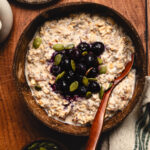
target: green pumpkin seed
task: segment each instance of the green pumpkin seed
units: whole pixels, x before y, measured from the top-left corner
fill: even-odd
[[[54,46],[53,44],[53,49],[57,51],[61,51],[64,50],[64,45],[62,44],[55,44]]]
[[[97,81],[97,79],[95,78],[88,78],[89,81]]]
[[[101,58],[97,57],[97,60],[100,66],[103,62],[103,60]]]
[[[32,145],[27,148],[27,150],[34,150],[36,147],[37,149],[38,143],[33,143]]]
[[[102,99],[104,94],[104,89],[101,85],[101,88],[99,94],[100,99]]]
[[[70,92],[73,92],[78,89],[79,84],[78,81],[75,81],[71,83],[70,88],[69,87]]]
[[[88,54],[87,50],[86,52],[85,50],[83,53],[82,51],[82,56],[84,56]]]
[[[113,83],[110,83],[108,89],[110,89],[112,87]]]
[[[88,78],[84,76],[82,80],[82,83],[86,86],[88,86],[89,82],[88,83]]]
[[[35,90],[40,91],[41,91],[42,88],[38,85],[36,85],[35,88]]]
[[[86,98],[90,98],[92,96],[92,92],[88,91],[86,94]]]
[[[57,75],[55,82],[64,76],[65,72],[64,70],[62,73],[61,71],[61,73]]]
[[[48,150],[46,148],[42,147],[40,147],[39,150]]]
[[[42,40],[42,39],[38,37],[34,39],[33,43],[33,47],[37,49],[38,47],[39,49],[40,44],[41,46]]]
[[[43,142],[38,145],[41,146],[41,147],[46,145],[47,143],[48,142]]]
[[[56,145],[53,143],[48,143],[49,148],[50,147],[54,147]]]
[[[61,54],[57,54],[55,57],[54,62],[55,65],[59,65],[62,59],[62,55]]]
[[[69,45],[65,46],[65,49],[71,49],[75,47],[75,45],[73,44],[67,44]]]
[[[75,61],[73,60],[71,60],[71,66],[73,71],[77,70],[76,69]]]
[[[99,74],[105,74],[107,71],[107,67],[105,66],[101,66],[99,72]]]

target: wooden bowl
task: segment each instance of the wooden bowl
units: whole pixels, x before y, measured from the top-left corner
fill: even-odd
[[[43,5],[47,6],[46,5],[54,3],[58,1],[59,0],[38,0],[40,1],[36,0],[38,1],[26,0],[16,0],[18,3],[26,5],[40,6],[45,6]]]
[[[135,57],[136,57],[135,61],[134,66],[136,69],[136,81],[134,93],[131,100],[129,102],[127,106],[121,111],[116,113],[113,117],[108,120],[104,122],[103,131],[106,131],[114,127],[120,123],[133,109],[137,102],[143,90],[146,72],[146,67],[145,62],[146,58],[144,54],[144,50],[140,39],[135,29],[134,28],[124,17],[114,10],[105,6],[93,3],[85,3],[82,2],[78,3],[74,3],[62,5],[58,7],[54,7],[42,13],[33,20],[27,27],[23,32],[18,42],[17,47],[15,53],[13,68],[13,72],[18,89],[18,90],[22,96],[22,100],[24,100],[33,114],[40,120],[49,127],[58,131],[61,132],[75,135],[86,136],[90,133],[89,132],[90,127],[84,126],[76,126],[63,123],[48,116],[44,110],[38,105],[36,103],[33,97],[32,96],[31,92],[26,80],[25,75],[25,57],[28,49],[28,45],[37,29],[43,22],[49,19],[52,19],[62,17],[70,13],[79,12],[83,12],[98,13],[103,14],[103,15],[112,17],[119,25],[123,27],[126,34],[130,36],[132,40],[135,47]]]

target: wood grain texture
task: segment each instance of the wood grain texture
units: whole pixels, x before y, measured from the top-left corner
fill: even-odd
[[[13,79],[12,72],[12,64],[15,50],[17,42],[22,32],[32,19],[36,17],[39,13],[49,8],[48,4],[45,8],[38,8],[26,6],[21,5],[12,1],[10,1],[12,8],[14,16],[14,23],[12,31],[9,37],[6,42],[0,45],[0,150],[21,150],[22,147],[29,142],[40,137],[51,137],[59,140],[68,146],[72,150],[77,150],[80,146],[84,144],[87,138],[82,138],[65,135],[55,132],[51,130],[45,126],[39,121],[34,117],[32,115],[27,109],[23,102],[16,91],[16,87]],[[134,26],[138,32],[142,40],[145,49],[146,44],[144,39],[145,23],[145,0],[113,0],[109,1],[103,0],[89,0],[89,2],[95,2],[103,4],[115,9],[127,18]],[[61,3],[66,3],[74,1],[75,2],[80,0],[62,0],[56,4],[58,5]],[[148,6],[150,7],[150,1],[148,0]],[[150,16],[149,18],[149,25],[150,23]],[[150,49],[150,42],[149,47]],[[150,15],[150,9],[149,10]]]

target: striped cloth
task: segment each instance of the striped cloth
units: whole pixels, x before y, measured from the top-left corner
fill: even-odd
[[[120,126],[116,128],[112,131],[106,134],[102,142],[101,150],[150,150],[150,77],[147,76],[146,78],[144,91],[138,103],[130,115],[126,118]]]

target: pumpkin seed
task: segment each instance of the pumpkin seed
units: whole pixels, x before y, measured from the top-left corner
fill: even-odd
[[[70,92],[73,92],[78,89],[79,84],[78,81],[75,81],[71,83],[70,88],[69,87]]]
[[[61,71],[61,73],[57,75],[55,82],[64,76],[65,72],[64,70],[62,73]]]
[[[33,46],[35,49],[39,48],[40,44],[41,46],[42,40],[42,39],[38,37],[36,38],[35,38],[33,42]]]
[[[27,150],[34,150],[36,147],[37,149],[38,143],[34,143],[28,147]]]
[[[97,81],[97,79],[95,78],[88,78],[89,81]]]
[[[71,59],[71,66],[73,71],[77,70],[76,69],[75,61]]]
[[[82,83],[86,86],[88,86],[89,82],[88,83],[88,78],[84,76],[82,80]]]
[[[100,66],[103,62],[103,60],[101,58],[97,57],[97,60]]]
[[[46,148],[42,147],[40,147],[39,150],[48,150]]]
[[[54,62],[55,65],[59,65],[62,59],[62,55],[61,54],[57,54],[55,57]]]
[[[107,71],[107,67],[105,66],[101,66],[99,72],[99,74],[105,74]]]
[[[113,83],[110,83],[108,89],[110,89],[112,87]]]
[[[36,85],[35,88],[35,90],[40,91],[41,91],[42,88],[38,85]]]
[[[56,145],[53,143],[48,143],[49,148],[50,147],[54,147]]]
[[[90,98],[92,96],[92,92],[88,91],[86,94],[86,98]]]
[[[55,44],[54,46],[53,44],[53,49],[57,51],[61,51],[64,50],[64,45],[62,44]]]
[[[85,50],[83,53],[82,51],[82,56],[84,56],[88,54],[87,50],[86,52]]]
[[[48,142],[43,142],[38,145],[41,146],[41,147],[46,145],[47,143]]]
[[[75,47],[75,45],[73,44],[67,44],[69,45],[65,46],[65,49],[71,49]]]
[[[101,88],[99,94],[100,99],[102,99],[104,94],[104,89],[101,85]]]

